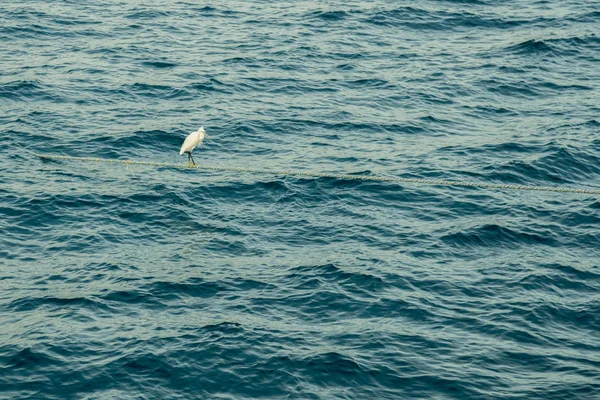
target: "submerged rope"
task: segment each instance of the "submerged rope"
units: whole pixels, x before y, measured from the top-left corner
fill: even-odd
[[[240,172],[279,175],[285,175],[324,178],[331,178],[347,180],[376,181],[431,185],[438,185],[472,187],[488,189],[498,189],[532,191],[587,194],[600,195],[600,190],[594,189],[570,188],[546,186],[535,186],[511,184],[470,182],[445,180],[410,178],[392,177],[365,175],[355,175],[317,172],[252,168],[204,164],[200,164],[189,167],[183,164],[139,161],[97,158],[79,157],[56,155],[46,155],[35,153],[38,158],[45,159],[88,162],[125,164],[129,167],[133,165],[175,168],[185,169],[190,168],[218,171]]]

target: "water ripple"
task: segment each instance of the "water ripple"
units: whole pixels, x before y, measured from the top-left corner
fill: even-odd
[[[495,191],[472,187],[426,186],[96,163],[79,164],[36,159],[32,152],[94,157],[186,163],[178,151],[185,135],[203,125],[211,137],[193,153],[196,162],[233,166],[548,186],[600,187],[598,13],[590,2],[454,0],[423,2],[263,2],[191,3],[13,2],[0,5],[1,70],[0,86],[0,398],[399,399],[408,398],[515,399],[594,398],[600,390],[599,247],[600,200],[592,196],[561,193]]]

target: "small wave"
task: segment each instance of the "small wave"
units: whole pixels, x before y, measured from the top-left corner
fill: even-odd
[[[96,312],[103,311],[110,311],[109,307],[101,302],[92,298],[84,297],[64,297],[46,296],[44,297],[26,297],[15,300],[9,304],[9,308],[16,312],[27,312],[41,308],[45,308],[66,310],[68,308],[74,309],[87,308]]]
[[[599,318],[600,307],[596,304],[590,304],[584,309],[558,303],[546,302],[546,303],[537,305],[527,310],[519,310],[519,317],[524,319],[537,326],[543,325],[549,321],[555,323],[559,323],[563,326],[568,326],[574,329],[583,329],[600,330],[600,316]]]
[[[549,264],[543,266],[549,270],[558,271],[562,276],[572,282],[577,281],[586,285],[591,284],[595,282],[600,282],[600,266],[591,268],[586,268],[581,266],[575,265],[570,265],[559,263]]]
[[[432,11],[424,9],[411,7],[402,7],[394,9],[376,12],[365,19],[365,22],[389,27],[404,26],[419,30],[455,30],[467,28],[510,29],[523,24],[530,23],[528,20],[506,19],[498,17],[484,17],[478,14],[466,12]]]
[[[205,325],[201,327],[201,331],[206,332],[217,332],[223,334],[231,335],[233,334],[237,335],[242,334],[245,330],[241,324],[233,322],[224,321],[217,323]]]
[[[0,84],[0,98],[3,98],[11,100],[24,101],[28,101],[50,99],[55,96],[51,96],[46,85],[42,84],[39,80],[24,80],[20,81],[16,81]]]
[[[112,152],[112,157],[121,158],[131,155],[139,154],[140,150],[145,148],[160,147],[173,148],[174,155],[186,136],[185,132],[178,133],[168,132],[164,130],[157,129],[155,130],[139,130],[131,132],[115,132],[111,134],[96,135],[90,139],[86,136],[79,140],[74,140],[73,145],[77,146],[81,152],[85,152],[89,150],[92,154],[96,154],[100,151],[108,158]],[[127,148],[127,152],[122,150]]]
[[[539,96],[539,93],[533,85],[529,83],[524,82],[514,83],[505,83],[494,81],[486,81],[479,84],[487,86],[487,91],[504,96],[513,97],[526,97],[531,98]]]
[[[227,58],[222,61],[222,62],[226,64],[259,64],[259,60],[257,58],[240,56],[236,56],[234,57]]]
[[[119,306],[119,303],[143,305],[145,307],[155,307],[162,304],[158,300],[158,298],[151,293],[141,289],[132,289],[128,290],[113,290],[104,295],[100,296],[101,300],[114,307]]]
[[[359,378],[364,375],[360,374],[365,368],[351,357],[335,352],[330,352],[308,357],[302,360],[302,363],[306,369],[322,372],[331,373],[335,379],[336,378],[344,380],[353,378],[349,377]]]
[[[338,21],[346,19],[347,17],[351,15],[348,11],[338,10],[336,11],[316,11],[309,14],[309,17],[312,18],[321,19],[327,21]]]
[[[585,23],[587,22],[592,23],[596,23],[600,17],[600,11],[589,11],[591,12],[577,13],[572,14],[566,18],[565,19],[572,22],[577,23]]]
[[[428,11],[421,9],[410,7],[402,7],[402,8],[380,11],[366,17],[365,22],[375,24],[375,25],[390,26],[407,25],[411,23],[423,22],[425,19],[431,17],[431,15]]]
[[[387,286],[384,280],[380,277],[364,273],[360,273],[355,271],[348,273],[330,262],[329,264],[310,266],[303,266],[292,268],[286,276],[286,280],[294,282],[301,287],[307,287],[315,288],[321,286],[326,286],[330,283],[334,283],[339,285],[346,290],[354,293],[371,295],[380,291],[384,290]]]
[[[148,293],[153,293],[153,295],[162,298],[175,298],[181,296],[205,298],[213,297],[220,292],[228,290],[225,286],[219,282],[209,281],[199,278],[191,278],[184,282],[155,282],[146,287]]]
[[[196,8],[191,9],[195,12],[211,13],[216,11],[219,10],[215,7],[211,6],[203,6],[205,7],[197,8]]]
[[[546,245],[551,246],[556,243],[554,236],[550,231],[535,233],[527,233],[523,231],[518,231],[495,224],[489,224],[445,235],[440,238],[445,243],[455,246],[482,247],[487,247],[494,248],[499,246],[506,247],[519,247],[525,245]]]
[[[344,82],[345,85],[352,88],[386,88],[395,89],[396,85],[393,84],[386,80],[375,78],[371,78],[369,79],[361,79],[352,81],[348,81]]]
[[[137,82],[139,83],[122,85],[119,90],[122,93],[135,98],[136,96],[159,99],[188,99],[192,97],[190,92],[186,89],[165,85],[150,84]]]
[[[145,66],[158,69],[170,69],[176,67],[178,64],[172,62],[162,61],[145,61],[141,64]]]
[[[186,89],[192,92],[198,93],[201,92],[208,92],[229,93],[229,94],[233,93],[234,87],[219,80],[214,78],[209,79],[201,82],[196,82],[186,86]]]
[[[566,51],[567,47],[571,49],[580,47],[581,48],[593,48],[597,49],[600,44],[600,37],[594,34],[590,34],[592,35],[572,36],[551,38],[544,40],[548,43],[564,46]]]
[[[530,39],[525,41],[509,46],[505,48],[506,51],[515,53],[520,54],[543,54],[547,53],[552,54],[558,53],[554,47],[545,41],[540,39]]]
[[[5,35],[10,38],[26,39],[55,38],[63,38],[63,39],[74,36],[74,32],[64,29],[57,29],[35,23],[31,23],[23,26],[0,26],[0,37]]]
[[[592,91],[595,89],[590,86],[574,84],[561,84],[553,82],[547,81],[540,81],[536,86],[547,91],[552,92],[557,92],[580,91]]]
[[[492,144],[488,144],[481,146],[464,148],[464,151],[459,154],[464,155],[479,153],[500,154],[505,153],[509,156],[513,156],[518,153],[527,154],[536,154],[540,152],[548,151],[547,146],[539,144],[527,144],[516,142],[502,142],[504,143]]]
[[[72,210],[82,208],[97,208],[102,207],[106,199],[101,196],[98,197],[93,194],[76,194],[72,195],[68,194],[61,194],[59,195],[51,195],[40,199],[38,198],[34,198],[27,202],[27,206],[35,206],[35,203],[42,202],[44,203],[43,209],[53,210],[70,209]]]
[[[584,182],[588,180],[593,180],[600,175],[600,157],[592,154],[588,154],[582,151],[578,152],[564,148],[560,148],[538,160],[532,165],[553,176],[560,176],[562,181],[579,182]]]
[[[148,20],[160,18],[168,16],[171,14],[169,11],[160,11],[155,8],[150,8],[146,9],[141,9],[126,15],[126,18],[136,20]]]
[[[568,297],[570,293],[576,292],[582,294],[587,292],[591,294],[598,290],[596,283],[600,275],[590,270],[581,270],[572,266],[555,263],[553,264],[540,265],[543,269],[536,273],[530,273],[524,276],[516,282],[525,290],[537,290],[555,294],[564,297]]]
[[[494,3],[487,0],[437,0],[440,2],[445,2],[453,4],[459,4],[478,5],[489,5]]]
[[[29,346],[20,350],[14,352],[10,352],[8,358],[3,348],[3,355],[2,357],[5,365],[12,369],[20,371],[25,370],[27,373],[51,366],[61,364],[61,360],[57,359],[46,352],[35,350]]]

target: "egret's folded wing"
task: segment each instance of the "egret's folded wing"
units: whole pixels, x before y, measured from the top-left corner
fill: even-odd
[[[185,140],[180,150],[180,155],[184,154],[186,152],[191,152],[194,148],[196,146],[196,142],[194,133],[190,134]]]

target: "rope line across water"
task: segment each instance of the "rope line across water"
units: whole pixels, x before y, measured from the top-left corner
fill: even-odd
[[[106,163],[110,163],[159,167],[164,167],[185,169],[190,168],[219,171],[254,173],[277,175],[285,175],[324,178],[331,178],[348,180],[377,181],[415,184],[457,186],[482,188],[487,189],[498,189],[532,191],[586,194],[600,195],[600,190],[592,189],[572,188],[545,186],[535,186],[511,184],[471,182],[413,178],[390,177],[367,175],[355,175],[317,172],[252,168],[219,165],[201,164],[190,167],[184,164],[154,162],[112,159],[67,156],[57,155],[45,155],[35,153],[36,156],[42,159]]]

